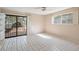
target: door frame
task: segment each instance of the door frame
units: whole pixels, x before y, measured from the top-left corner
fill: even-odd
[[[16,35],[14,36],[6,37],[4,38],[9,38],[21,36],[27,35],[27,29],[26,30],[26,34],[18,35],[17,36],[18,31],[17,28],[18,30],[17,25],[17,21],[18,21],[17,17],[26,17],[26,29],[27,27],[27,25],[28,17],[26,16],[14,15],[6,14],[6,16],[15,16],[16,18]],[[6,20],[6,19],[5,18],[5,20]],[[5,23],[5,25],[6,25],[6,24]]]

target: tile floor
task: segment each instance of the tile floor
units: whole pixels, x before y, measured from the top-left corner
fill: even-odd
[[[75,44],[71,42],[63,40],[60,38],[52,37],[48,36],[44,36],[43,34],[43,36],[39,35],[31,35],[28,39],[30,41],[27,42],[27,37],[26,36],[22,36],[13,38],[5,39],[4,42],[3,46],[0,50],[3,51],[79,51],[79,45],[77,44]]]
[[[26,38],[28,37],[24,36],[20,36],[20,37],[9,38],[4,40],[3,47],[2,46],[1,51],[26,51],[27,49],[27,39]]]
[[[68,41],[64,40],[60,38],[54,37],[53,35],[53,37],[46,35],[48,36],[44,35],[46,36],[42,35],[44,36],[40,35],[34,35],[36,36],[32,35],[30,38],[29,44],[29,48],[30,46],[32,50],[37,51],[79,51],[79,45]]]

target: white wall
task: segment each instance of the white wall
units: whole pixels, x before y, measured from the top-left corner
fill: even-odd
[[[45,27],[46,25],[45,30],[46,32],[51,34],[54,35],[65,38],[67,40],[77,43],[79,43],[79,26],[78,22],[79,18],[79,12],[78,14],[79,10],[78,8],[71,8],[66,10],[65,10],[54,13],[46,16],[46,21],[45,25],[46,23]],[[51,20],[53,16],[67,13],[69,13],[72,12],[73,14],[73,24],[69,25],[71,24],[59,24],[57,25],[58,24],[53,24],[52,25]]]
[[[31,13],[30,17],[29,21],[30,19],[30,28],[29,31],[30,29],[30,34],[35,34],[39,33],[44,32],[44,17],[40,15],[32,14]]]
[[[0,14],[0,49],[2,47],[4,39],[5,39],[5,14],[1,13]]]

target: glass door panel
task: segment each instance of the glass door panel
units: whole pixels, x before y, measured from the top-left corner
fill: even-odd
[[[25,35],[26,33],[26,25],[27,27],[26,20],[27,20],[26,17],[17,17],[17,35]]]
[[[14,16],[6,16],[5,25],[5,37],[9,37],[16,36],[16,17]]]

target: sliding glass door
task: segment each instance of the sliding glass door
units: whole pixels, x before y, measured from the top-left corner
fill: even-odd
[[[23,16],[18,16],[10,15],[6,15],[5,26],[5,35],[6,39],[8,37],[14,37],[24,35],[26,35],[27,31],[26,33],[27,29],[26,31],[27,23],[26,25],[27,21],[27,17]]]

